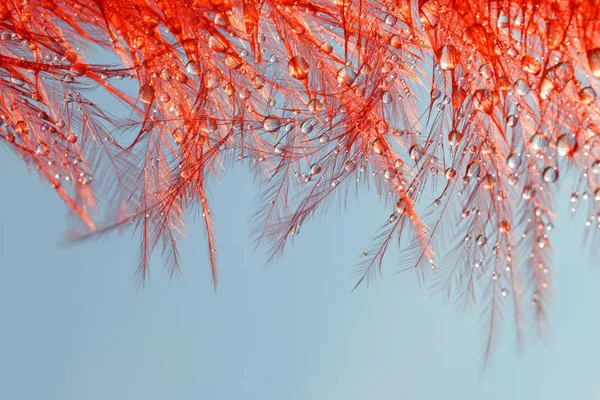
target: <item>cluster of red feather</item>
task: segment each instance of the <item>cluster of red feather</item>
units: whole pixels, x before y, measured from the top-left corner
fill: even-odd
[[[151,252],[158,246],[175,272],[179,263],[176,238],[182,233],[184,212],[198,206],[204,214],[213,276],[216,284],[215,238],[206,192],[207,180],[239,159],[246,159],[261,178],[264,202],[256,214],[257,236],[271,244],[275,255],[326,200],[373,184],[389,201],[390,213],[360,266],[360,283],[379,270],[387,246],[395,237],[403,251],[402,265],[428,276],[428,281],[461,301],[481,301],[491,314],[491,333],[502,302],[510,302],[517,320],[542,322],[549,299],[550,245],[547,233],[554,217],[552,210],[558,181],[569,187],[570,199],[586,212],[590,234],[600,226],[600,113],[596,94],[600,87],[600,2],[596,0],[418,0],[4,0],[0,5],[0,142],[17,154],[51,184],[92,235],[135,222],[143,237],[139,273],[145,277]],[[120,101],[129,117],[115,117],[91,98],[100,91]],[[125,76],[139,82],[139,92],[133,95],[117,85]],[[94,63],[95,52],[115,62]]]

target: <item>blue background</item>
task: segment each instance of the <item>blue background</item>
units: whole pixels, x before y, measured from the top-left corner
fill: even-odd
[[[203,225],[190,223],[188,239],[181,242],[184,275],[170,280],[158,261],[153,263],[150,280],[139,291],[134,277],[139,239],[130,232],[66,247],[59,244],[68,226],[64,207],[49,185],[41,185],[14,155],[1,149],[0,174],[2,178],[0,211],[0,399],[90,400],[111,399],[344,399],[531,399],[600,398],[599,337],[600,276],[581,247],[583,217],[571,222],[566,197],[561,205],[561,218],[551,236],[555,250],[555,300],[550,313],[552,326],[544,342],[535,339],[526,343],[524,356],[517,356],[510,327],[506,328],[488,371],[481,372],[484,339],[479,312],[461,315],[441,297],[419,288],[415,275],[395,276],[395,248],[386,259],[383,276],[352,293],[358,256],[388,211],[377,200],[375,193],[366,193],[343,214],[307,224],[280,261],[264,269],[265,254],[248,239],[256,191],[243,168],[236,168],[226,174],[223,184],[213,185],[211,198],[219,242],[220,285],[217,294],[212,290]]]

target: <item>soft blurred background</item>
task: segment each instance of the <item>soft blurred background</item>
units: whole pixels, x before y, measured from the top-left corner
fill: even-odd
[[[249,239],[249,217],[255,208],[256,189],[242,166],[227,173],[222,184],[213,185],[212,198],[219,242],[220,284],[217,293],[212,289],[203,226],[190,220],[189,239],[182,241],[183,275],[170,280],[157,258],[145,287],[139,290],[135,277],[138,237],[129,232],[75,245],[61,245],[61,237],[69,226],[64,207],[49,185],[41,185],[16,156],[3,149],[0,159],[1,192],[0,205],[0,399],[89,400],[120,399],[329,399],[333,400],[376,399],[600,399],[599,361],[600,307],[599,270],[581,248],[583,217],[572,220],[566,202],[560,204],[561,218],[551,235],[555,250],[555,300],[551,310],[551,327],[544,341],[529,340],[521,357],[516,352],[511,329],[505,329],[489,369],[481,371],[485,335],[478,310],[462,315],[441,297],[420,288],[414,275],[396,275],[396,249],[387,256],[382,277],[352,293],[358,256],[388,211],[377,200],[375,193],[366,193],[345,212],[306,225],[280,261],[264,269],[265,253]]]

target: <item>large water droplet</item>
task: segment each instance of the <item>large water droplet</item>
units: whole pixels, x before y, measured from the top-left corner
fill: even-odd
[[[350,67],[346,66],[338,70],[337,75],[337,80],[340,86],[346,86],[344,87],[350,86],[353,84],[356,78],[356,72]]]
[[[548,138],[545,134],[541,132],[538,132],[532,136],[530,140],[530,144],[533,150],[536,151],[542,152],[546,150],[549,142]]]
[[[596,99],[596,94],[593,88],[591,87],[585,87],[580,90],[578,94],[579,96],[579,100],[583,103],[587,105],[593,104]]]
[[[450,45],[446,45],[437,50],[437,54],[436,54],[439,60],[440,66],[442,70],[453,70],[457,67],[460,60],[460,52],[456,46]]]
[[[449,144],[453,146],[457,146],[461,143],[463,136],[462,132],[454,129],[448,133],[448,140]]]
[[[24,121],[20,120],[15,124],[15,128],[14,129],[17,134],[22,135],[27,135],[29,132],[29,128],[27,124]]]
[[[409,155],[415,162],[419,162],[423,155],[424,150],[422,146],[418,144],[414,144],[416,145],[411,146],[409,150]]]
[[[267,116],[263,121],[263,125],[264,129],[270,132],[275,132],[280,129],[281,125],[281,121],[277,117],[273,116]]]
[[[493,112],[496,102],[494,94],[491,90],[485,89],[480,89],[475,91],[473,95],[473,104],[475,108],[479,111],[483,112],[486,114],[490,114]]]
[[[148,104],[152,103],[154,96],[154,89],[151,85],[147,84],[145,84],[140,88],[140,92],[139,97],[141,102]]]
[[[479,176],[480,172],[480,167],[479,162],[475,161],[471,161],[467,166],[466,173],[467,177],[471,178],[475,177],[475,178]]]
[[[292,57],[288,63],[288,71],[291,76],[296,79],[301,80],[307,79],[309,71],[310,66],[306,59],[300,56]]]
[[[575,146],[575,139],[571,135],[567,134],[562,134],[557,140],[556,149],[557,147],[557,153],[562,156],[572,155],[571,154]]]
[[[594,48],[587,51],[587,55],[589,63],[590,68],[592,72],[596,78],[600,78],[600,47],[596,47],[598,48]]]
[[[283,143],[279,142],[274,147],[274,153],[277,155],[283,155],[285,152],[285,147]]]
[[[538,61],[533,57],[529,55],[525,55],[522,60],[522,69],[526,72],[533,75],[536,75],[541,71],[542,67],[541,63]]]
[[[513,171],[517,169],[520,165],[521,163],[521,159],[520,155],[513,153],[508,156],[507,161],[507,165],[509,169]]]
[[[558,169],[557,169],[553,167],[546,167],[543,171],[542,176],[545,182],[552,183],[556,182],[559,176],[559,174]]]

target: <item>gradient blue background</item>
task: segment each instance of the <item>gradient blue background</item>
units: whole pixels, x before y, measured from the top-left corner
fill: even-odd
[[[510,330],[505,334],[488,371],[480,372],[484,338],[478,313],[461,316],[441,298],[419,288],[415,276],[395,276],[394,249],[387,259],[384,276],[371,285],[351,293],[357,256],[387,211],[379,204],[374,193],[366,194],[343,215],[307,224],[279,263],[263,269],[265,255],[249,241],[248,215],[254,210],[256,190],[241,167],[233,170],[212,191],[220,253],[220,286],[217,294],[212,289],[202,226],[191,224],[188,240],[181,242],[184,263],[183,276],[170,281],[158,262],[154,263],[151,277],[144,289],[138,290],[133,275],[136,265],[138,239],[130,233],[73,246],[58,246],[62,234],[68,226],[64,207],[48,185],[41,185],[16,157],[1,149],[0,172],[2,179],[0,207],[0,399],[88,400],[121,399],[328,399],[332,400],[377,399],[600,399],[599,336],[600,276],[581,250],[581,217],[574,226],[565,212],[552,235],[555,247],[555,302],[551,312],[552,329],[545,344],[538,341],[528,343],[523,357],[516,356]]]

